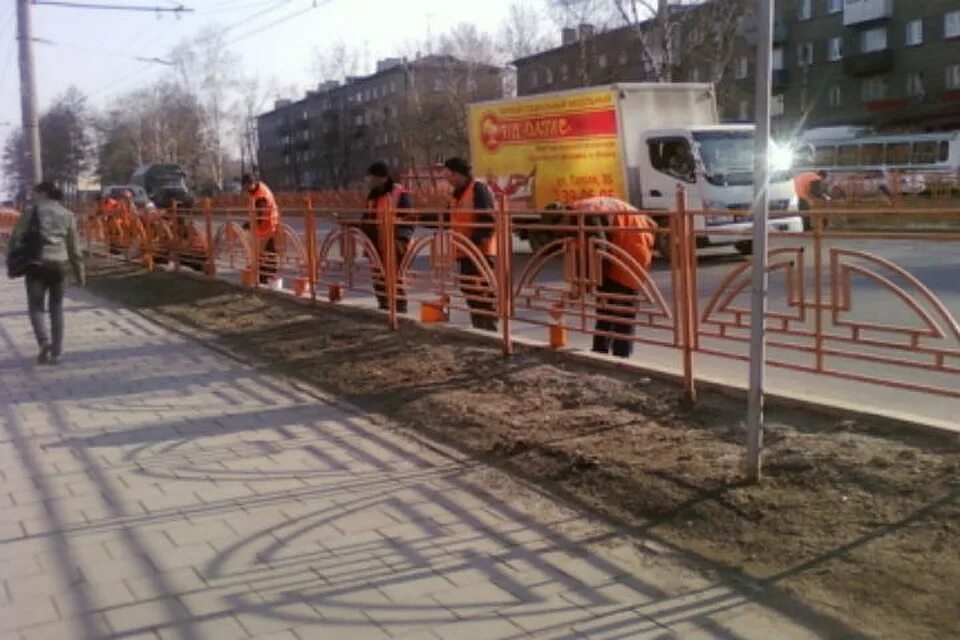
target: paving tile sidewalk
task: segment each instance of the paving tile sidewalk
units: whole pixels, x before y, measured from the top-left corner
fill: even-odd
[[[590,638],[777,640],[825,637],[700,573],[664,547],[631,538],[558,505],[500,473],[445,453],[366,420],[360,413],[215,352],[81,291],[69,293],[67,355],[60,368],[36,366],[20,282],[0,282],[0,639],[92,638],[331,640],[406,638],[434,640],[567,639]]]

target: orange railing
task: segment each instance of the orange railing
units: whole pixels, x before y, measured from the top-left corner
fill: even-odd
[[[275,255],[265,255],[265,245],[250,233],[255,212],[242,206],[214,208],[209,200],[192,210],[163,212],[149,217],[129,214],[108,219],[85,214],[84,235],[93,254],[137,261],[148,268],[188,269],[260,288],[261,274],[280,279],[291,294],[345,304],[374,306],[379,297],[389,327],[396,327],[404,305],[423,322],[473,323],[495,332],[508,355],[518,340],[536,340],[557,347],[589,347],[594,338],[622,339],[641,348],[644,360],[661,359],[683,377],[685,393],[692,398],[702,369],[727,367],[747,360],[752,260],[731,253],[697,254],[705,239],[743,241],[749,232],[698,228],[703,212],[685,211],[681,192],[679,211],[656,213],[661,228],[636,232],[657,235],[659,247],[669,247],[670,261],[657,261],[649,271],[605,237],[610,228],[589,223],[587,212],[564,212],[564,220],[509,212],[502,200],[490,223],[473,225],[468,235],[454,230],[439,209],[387,213],[381,221],[366,220],[356,198],[325,199],[321,205],[307,198],[283,209],[282,222],[274,239]],[[960,209],[834,209],[812,212],[812,232],[773,231],[770,251],[769,364],[778,369],[813,375],[825,394],[831,393],[828,377],[944,398],[960,398],[960,294],[955,247],[960,238]],[[941,222],[937,231],[884,228],[852,231],[832,222],[863,217],[904,219],[914,215]],[[604,274],[612,265],[633,275],[637,285],[631,293],[603,291]],[[554,236],[529,254],[518,251],[517,232],[537,230]],[[478,230],[496,234],[496,256],[487,258],[469,236]],[[383,242],[403,226],[413,228],[410,243]],[[12,226],[16,214],[0,214],[0,228]]]

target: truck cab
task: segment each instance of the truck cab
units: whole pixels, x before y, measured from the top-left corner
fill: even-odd
[[[753,199],[754,128],[750,125],[710,125],[685,128],[666,128],[645,131],[640,138],[641,149],[631,156],[637,159],[636,166],[627,169],[634,174],[631,178],[631,200],[642,209],[653,211],[671,211],[676,209],[677,187],[681,186],[685,189],[687,210],[704,212],[694,218],[698,247],[733,245],[742,253],[749,254],[752,249],[748,232],[752,227],[750,212]],[[803,232],[803,226],[789,164],[789,154],[773,146],[771,150],[770,215],[769,228],[774,231]]]

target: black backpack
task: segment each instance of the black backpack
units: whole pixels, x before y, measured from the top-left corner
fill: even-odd
[[[25,275],[30,268],[40,263],[42,255],[44,241],[40,229],[39,214],[34,207],[30,213],[31,217],[28,228],[16,245],[12,247],[7,256],[7,272],[9,278],[14,279]]]

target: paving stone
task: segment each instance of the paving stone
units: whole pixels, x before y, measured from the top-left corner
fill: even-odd
[[[671,639],[806,640],[817,636],[694,571],[674,553],[655,558],[637,551],[631,539],[532,493],[494,469],[448,459],[347,409],[254,367],[246,366],[83,292],[68,292],[68,356],[61,368],[36,368],[31,362],[35,350],[24,312],[22,286],[0,281],[0,358],[7,363],[0,371],[0,505],[0,639],[84,638],[243,640],[492,640]],[[584,546],[583,541],[604,533],[623,540],[618,544]]]

